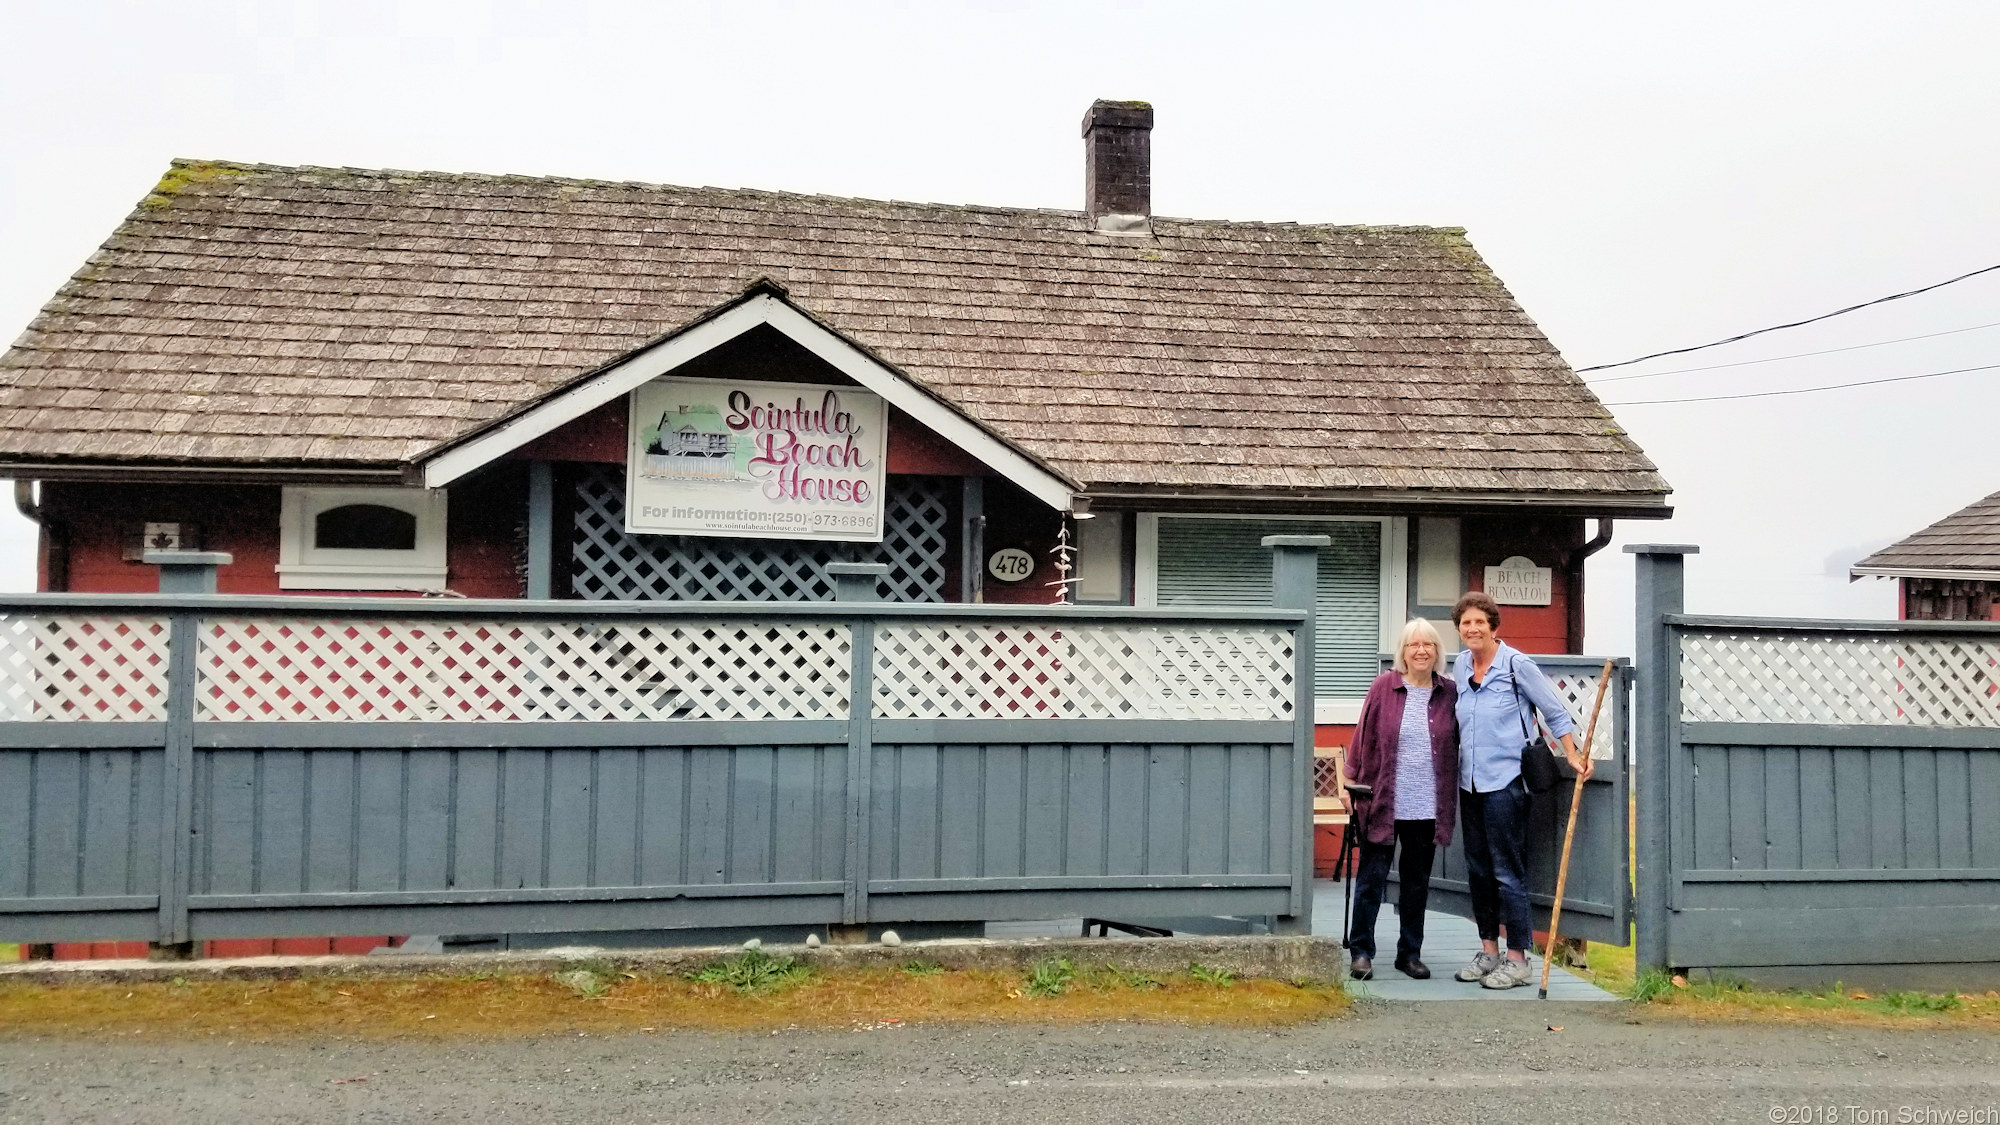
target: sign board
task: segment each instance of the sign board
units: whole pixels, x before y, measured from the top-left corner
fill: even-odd
[[[1511,556],[1498,565],[1484,568],[1484,590],[1498,605],[1546,606],[1552,602],[1552,568],[1537,567],[1528,557]]]
[[[1019,548],[1006,548],[992,553],[988,562],[988,573],[997,580],[1010,583],[1020,582],[1031,576],[1035,569],[1034,560],[1028,552]]]
[[[778,539],[877,542],[883,539],[886,411],[880,398],[854,387],[723,380],[687,380],[663,376],[632,392],[628,437],[625,523],[627,532]]]

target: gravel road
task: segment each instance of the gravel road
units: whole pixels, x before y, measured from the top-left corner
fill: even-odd
[[[1895,1031],[1695,1025],[1637,1013],[1626,1004],[1369,1004],[1350,1018],[1293,1030],[1219,1030],[1121,1024],[1064,1028],[908,1027],[744,1035],[672,1033],[482,1041],[148,1042],[0,1038],[0,1122],[534,1122],[666,1121],[739,1122],[1103,1122],[1605,1122],[1937,1122],[2000,1123],[2000,1036],[1990,1032]]]

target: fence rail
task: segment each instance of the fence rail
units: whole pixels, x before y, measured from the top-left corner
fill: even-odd
[[[0,940],[197,939],[354,933],[539,932],[1050,917],[1070,913],[1278,915],[1301,926],[1309,915],[1309,766],[1310,600],[1267,611],[831,604],[610,603],[35,595],[0,598]],[[1301,590],[1280,546],[1280,592]]]

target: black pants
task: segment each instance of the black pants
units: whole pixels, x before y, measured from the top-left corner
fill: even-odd
[[[1524,782],[1518,776],[1505,788],[1488,793],[1460,792],[1460,817],[1468,882],[1475,922],[1481,940],[1496,940],[1502,925],[1506,927],[1506,946],[1513,951],[1527,952],[1532,942],[1532,919],[1528,895],[1525,853],[1530,801]]]
[[[1422,945],[1430,875],[1435,852],[1436,820],[1398,820],[1394,821],[1394,835],[1402,850],[1397,872],[1400,880],[1398,962],[1419,957]],[[1379,909],[1383,902],[1390,863],[1398,845],[1362,842],[1349,943],[1351,956],[1373,958],[1375,954],[1375,930]]]

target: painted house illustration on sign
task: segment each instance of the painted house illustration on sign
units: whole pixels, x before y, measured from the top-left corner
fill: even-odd
[[[229,554],[218,589],[237,594],[384,592],[548,599],[830,600],[834,562],[887,563],[879,595],[899,601],[1184,605],[1269,604],[1268,534],[1321,534],[1315,689],[1321,742],[1337,744],[1406,617],[1445,618],[1461,591],[1490,585],[1509,608],[1502,634],[1527,652],[1578,652],[1583,638],[1583,566],[1619,518],[1666,518],[1669,487],[1456,228],[1188,220],[1151,213],[1151,106],[1099,101],[1086,113],[1084,210],[955,206],[550,178],[177,161],[0,360],[0,469],[40,531],[39,583],[43,591],[152,591],[159,574],[138,559],[148,541]]]

